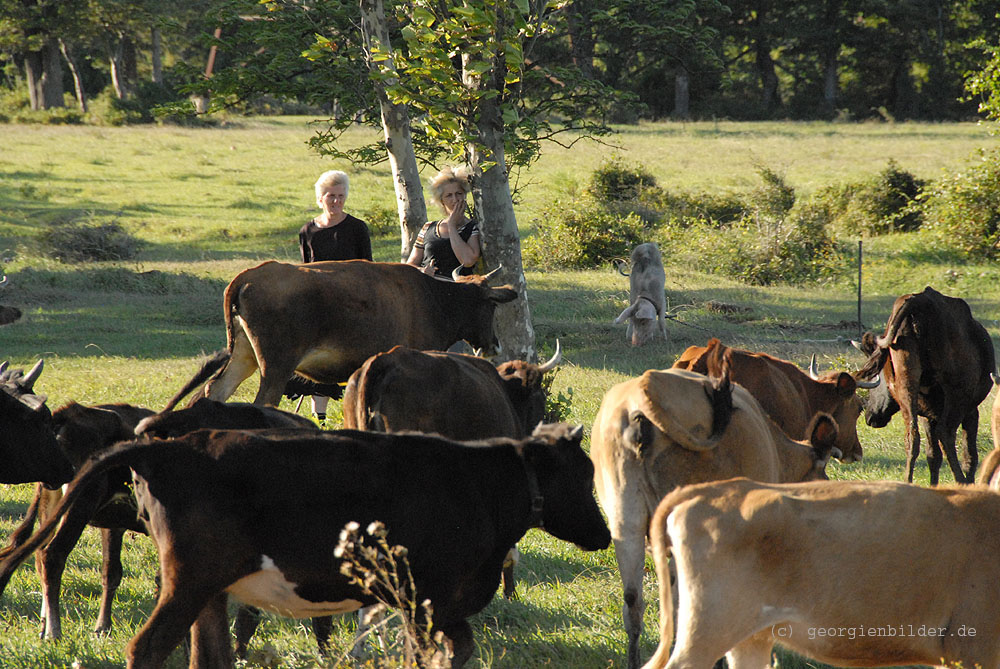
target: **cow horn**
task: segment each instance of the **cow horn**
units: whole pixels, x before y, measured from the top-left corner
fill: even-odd
[[[881,384],[881,374],[877,374],[873,379],[869,381],[858,380],[856,381],[858,389],[873,389],[877,387]]]
[[[485,275],[484,276],[485,279],[488,279],[498,272],[502,269],[502,264],[500,264],[493,270],[489,272]]]
[[[460,264],[453,270],[451,276],[453,281],[458,281],[461,274],[462,269],[464,269],[464,265]]]
[[[2,287],[6,285],[8,281],[8,277],[4,274],[1,280],[0,278],[0,287]]]
[[[32,388],[34,383],[38,378],[42,370],[44,362],[43,359],[39,359],[26,375],[23,376],[20,385],[25,388],[30,389]]]
[[[557,338],[555,352],[549,360],[541,365],[538,368],[541,373],[546,373],[556,367],[561,360],[561,349],[559,340]]]
[[[7,369],[9,365],[9,361],[3,361],[0,365],[0,374],[3,374]]]
[[[861,342],[851,339],[853,340],[850,340],[851,345],[855,347],[858,351],[864,352],[862,348]]]
[[[808,371],[809,375],[812,379],[817,380],[818,378],[818,367],[816,354],[813,354],[811,357],[810,363]]]

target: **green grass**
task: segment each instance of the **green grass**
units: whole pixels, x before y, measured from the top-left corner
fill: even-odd
[[[351,173],[349,212],[394,206],[387,165],[358,169],[311,155],[305,143],[312,131],[302,118],[237,119],[221,129],[0,126],[0,258],[10,281],[0,299],[23,310],[23,320],[0,330],[0,357],[25,368],[42,356],[47,364],[38,385],[53,409],[72,399],[85,404],[124,401],[159,409],[196,369],[202,355],[225,345],[220,297],[227,282],[238,272],[264,259],[297,260],[297,229],[316,212],[312,183],[322,170],[339,167]],[[572,393],[571,419],[590,427],[606,388],[650,368],[667,368],[685,347],[718,335],[725,343],[784,356],[804,366],[813,352],[824,367],[856,369],[863,359],[846,341],[857,335],[856,268],[845,266],[841,280],[822,286],[760,288],[668,265],[669,339],[635,350],[626,345],[624,327],[611,323],[627,301],[627,280],[611,270],[527,272],[531,312],[542,355],[550,354],[558,337],[565,355],[552,390]],[[919,177],[932,179],[961,166],[974,148],[996,141],[975,125],[915,124],[722,123],[650,123],[621,129],[613,148],[589,142],[550,150],[520,179],[526,186],[516,209],[523,232],[550,201],[578,193],[593,170],[613,152],[647,167],[667,190],[717,192],[755,188],[757,163],[779,169],[801,193],[882,170],[890,157]],[[612,550],[587,554],[533,529],[523,541],[517,602],[497,600],[471,620],[478,645],[471,667],[623,667],[626,643],[620,615],[621,588]],[[75,661],[88,668],[121,666],[123,646],[153,608],[155,555],[146,537],[127,538],[126,577],[115,606],[115,631],[106,639],[91,634],[99,593],[99,538],[90,528],[67,568],[63,594],[65,639],[55,644],[38,641],[40,589],[29,565],[18,571],[0,602],[0,662],[5,667],[71,666]],[[948,294],[964,297],[995,339],[1000,335],[1000,271],[993,265],[967,265],[920,247],[913,236],[900,235],[865,242],[862,321],[868,327],[881,328],[896,296],[932,285]],[[116,220],[147,244],[133,262],[66,265],[40,257],[34,236],[43,226],[85,220]],[[307,622],[268,617],[255,638],[250,666],[309,667],[319,663]],[[829,467],[833,478],[900,479],[904,473],[899,419],[881,431],[859,424],[865,462]],[[31,486],[8,486],[0,491],[0,537],[10,533],[28,504]],[[651,577],[644,588],[648,607],[642,653],[648,658],[657,642],[655,584]],[[391,236],[374,240],[376,260],[397,260],[399,240]],[[989,398],[982,407],[978,446],[984,454],[989,448]],[[739,316],[714,313],[705,306],[712,300],[748,307]],[[348,647],[354,623],[346,621],[335,628],[335,647]],[[255,382],[246,383],[236,399],[252,399]],[[916,478],[925,485],[928,473],[921,455]],[[812,666],[783,655],[782,666]],[[343,141],[361,142],[359,130]]]

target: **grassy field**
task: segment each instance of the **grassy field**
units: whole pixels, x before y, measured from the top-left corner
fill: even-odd
[[[0,330],[0,358],[25,368],[43,356],[47,365],[36,390],[46,393],[53,409],[72,399],[85,404],[124,401],[157,409],[194,372],[203,354],[223,347],[221,290],[237,272],[264,259],[297,260],[296,231],[316,211],[311,184],[322,170],[342,167],[353,176],[347,210],[358,214],[395,207],[387,165],[359,169],[315,157],[305,144],[312,130],[304,118],[239,119],[217,129],[0,126],[0,253],[9,282],[0,299],[23,310],[23,320]],[[554,380],[554,390],[572,395],[570,419],[589,427],[607,387],[649,369],[668,367],[684,348],[718,335],[725,343],[784,356],[804,366],[815,352],[822,366],[856,370],[863,359],[846,341],[857,334],[857,269],[845,267],[844,280],[823,286],[760,288],[670,265],[666,285],[670,309],[669,338],[636,351],[625,344],[624,327],[611,324],[627,300],[627,280],[608,269],[574,272],[527,272],[530,305],[540,348],[547,356],[559,338],[566,359]],[[582,141],[570,149],[553,147],[522,177],[517,216],[525,234],[548,203],[577,193],[593,170],[614,153],[647,167],[667,190],[742,191],[756,187],[756,164],[777,169],[801,193],[880,171],[889,159],[925,179],[959,169],[975,149],[996,141],[975,125],[763,123],[718,123],[624,126],[608,145]],[[471,620],[478,645],[471,667],[622,667],[627,646],[620,616],[621,588],[612,550],[586,554],[533,529],[523,542],[517,602],[497,600]],[[126,539],[126,576],[115,605],[115,630],[105,639],[91,634],[99,595],[99,536],[88,529],[63,578],[64,639],[54,643],[38,641],[40,591],[33,570],[23,566],[0,599],[0,662],[4,667],[79,666],[89,668],[121,666],[123,647],[154,606],[155,555],[147,538],[135,535]],[[1000,334],[1000,270],[992,265],[959,265],[923,253],[915,237],[900,235],[866,242],[861,323],[881,329],[896,295],[929,286],[966,299],[995,340]],[[34,236],[45,227],[79,220],[118,221],[146,244],[136,260],[121,263],[63,264],[40,256]],[[322,666],[306,622],[269,617],[255,638],[250,666]],[[834,478],[900,479],[904,469],[899,419],[880,431],[859,424],[865,462],[829,467]],[[0,537],[10,532],[26,508],[31,486],[8,486],[0,491]],[[644,658],[657,643],[655,583],[648,579]],[[398,260],[398,238],[393,233],[374,240],[376,260]],[[708,310],[710,299],[748,307],[737,320]],[[981,411],[979,449],[989,450],[989,398]],[[352,622],[336,626],[335,647],[348,648]],[[249,381],[236,399],[251,399],[256,383]],[[926,485],[927,473],[922,457],[916,475]],[[807,666],[786,656],[782,666]],[[364,140],[360,130],[344,141]],[[171,667],[184,664],[177,653]]]

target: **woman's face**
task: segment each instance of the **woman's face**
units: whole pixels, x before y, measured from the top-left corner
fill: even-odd
[[[464,207],[465,201],[465,193],[462,184],[452,181],[443,186],[439,200],[445,212],[449,214],[459,205]]]
[[[347,190],[344,184],[336,184],[327,187],[322,191],[319,201],[322,208],[327,215],[337,215],[342,214],[347,195]]]

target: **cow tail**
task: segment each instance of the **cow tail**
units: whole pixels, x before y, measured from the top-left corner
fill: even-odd
[[[11,553],[25,542],[30,536],[37,518],[42,495],[41,483],[37,483],[34,497],[27,510],[24,518],[17,528],[12,532],[7,546],[0,550],[0,560],[5,560]]]
[[[231,357],[229,349],[221,349],[215,353],[203,363],[201,368],[195,374],[168,402],[161,413],[165,413],[173,410],[179,402],[195,388],[208,380],[217,376]],[[201,397],[203,393],[194,397],[188,406]]]
[[[358,376],[358,384],[357,401],[355,409],[355,417],[358,429],[377,431],[386,431],[385,423],[379,411],[378,402],[382,395],[381,389],[384,383],[385,376],[389,369],[383,362],[383,356],[378,354],[366,362]]]
[[[669,565],[671,554],[671,542],[667,527],[667,521],[673,505],[661,503],[654,514],[650,527],[650,538],[657,576],[660,602],[660,642],[655,653],[644,667],[644,669],[661,669],[667,665],[669,658],[674,635],[674,618],[671,576]]]
[[[90,459],[80,470],[66,490],[62,499],[51,515],[38,531],[19,546],[5,553],[0,564],[0,596],[2,594],[18,566],[32,553],[45,543],[55,531],[63,517],[74,512],[77,500],[93,486],[91,485],[110,469],[119,466],[129,466],[145,451],[151,448],[162,448],[163,445],[128,442],[114,447]]]

